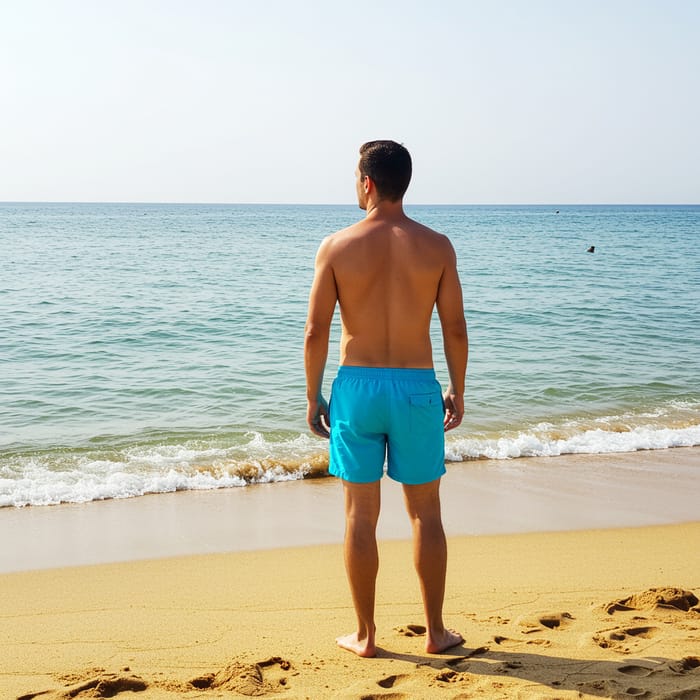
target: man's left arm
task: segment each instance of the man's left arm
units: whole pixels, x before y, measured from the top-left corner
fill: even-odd
[[[463,305],[462,289],[457,270],[456,257],[452,246],[449,242],[447,261],[439,287],[436,303],[442,329],[444,349],[450,381],[449,386],[443,397],[446,409],[444,425],[446,431],[457,427],[461,423],[464,413],[464,401],[465,379],[468,356],[468,337]]]
[[[304,356],[307,388],[307,422],[312,432],[321,437],[329,438],[329,427],[328,406],[322,395],[322,383],[327,357],[331,323],[338,297],[334,274],[329,259],[330,239],[325,239],[319,248],[316,258],[314,278],[310,292],[308,314],[305,329]]]

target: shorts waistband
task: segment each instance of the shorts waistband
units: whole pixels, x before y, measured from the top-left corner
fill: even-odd
[[[352,366],[341,365],[338,369],[338,378],[358,378],[379,380],[406,381],[435,381],[436,379],[434,368],[395,368]]]

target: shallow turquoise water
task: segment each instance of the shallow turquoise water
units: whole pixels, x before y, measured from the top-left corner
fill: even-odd
[[[83,204],[0,204],[1,285],[0,289],[0,505],[86,500],[186,488],[213,488],[323,473],[327,461],[325,444],[309,435],[304,422],[303,326],[315,252],[323,236],[356,220],[362,213],[354,206],[290,206]],[[457,251],[471,341],[465,425],[447,436],[449,459],[510,457],[571,452],[607,452],[700,444],[700,207],[424,207],[408,207],[409,214],[449,235]],[[435,323],[436,369],[444,385],[446,374]],[[327,379],[330,384],[337,345],[336,327]]]

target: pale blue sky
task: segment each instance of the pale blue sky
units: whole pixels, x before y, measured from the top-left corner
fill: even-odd
[[[330,0],[191,0],[5,0],[0,7],[0,63],[2,94],[0,113],[0,201],[103,201],[353,203],[354,173],[359,143],[372,138],[394,138],[411,149],[415,175],[406,202],[410,203],[700,203],[700,3],[693,0],[527,0],[423,0],[356,0],[347,3]]]

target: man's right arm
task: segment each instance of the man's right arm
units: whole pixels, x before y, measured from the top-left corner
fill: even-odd
[[[444,423],[445,430],[451,430],[461,423],[464,413],[464,400],[465,380],[468,355],[468,339],[466,322],[464,314],[462,290],[456,265],[456,256],[453,248],[448,240],[448,256],[438,290],[436,304],[442,330],[444,350],[450,383],[444,397],[446,411]]]
[[[325,239],[320,246],[316,257],[315,272],[309,299],[308,315],[305,327],[304,355],[307,391],[307,423],[313,432],[322,437],[329,437],[329,422],[327,405],[322,395],[322,384],[328,350],[331,323],[338,296],[333,271],[329,261],[329,239]]]

